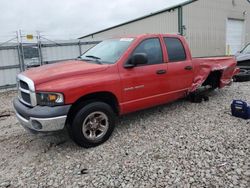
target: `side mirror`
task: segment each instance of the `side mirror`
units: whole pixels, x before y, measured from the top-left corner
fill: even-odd
[[[126,68],[130,68],[134,67],[138,65],[147,64],[148,60],[147,54],[145,53],[136,53],[134,54],[133,54],[129,61],[126,63],[124,67]]]

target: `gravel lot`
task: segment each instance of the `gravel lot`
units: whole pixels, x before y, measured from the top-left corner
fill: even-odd
[[[210,96],[210,101],[199,104],[195,104],[182,100],[169,104],[125,116],[120,119],[113,135],[106,143],[96,148],[84,149],[77,146],[70,140],[65,132],[47,135],[33,135],[25,131],[17,121],[14,115],[11,102],[16,93],[12,91],[0,93],[0,115],[11,115],[0,118],[0,187],[121,187],[250,187],[250,121],[231,117],[230,112],[230,104],[233,99],[242,99],[250,102],[250,82],[246,83],[235,83],[231,87],[212,92]]]

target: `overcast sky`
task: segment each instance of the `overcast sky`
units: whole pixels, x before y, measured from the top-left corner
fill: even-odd
[[[0,41],[7,39],[14,35],[14,32],[20,28],[24,34],[32,33],[38,30],[42,32],[42,34],[51,39],[64,39],[75,38],[127,21],[168,7],[185,1],[187,0],[0,0],[0,10],[1,14],[0,19]]]

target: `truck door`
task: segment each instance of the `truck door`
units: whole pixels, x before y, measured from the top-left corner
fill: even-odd
[[[179,38],[169,37],[164,37],[164,41],[166,48],[168,56],[168,71],[167,75],[168,87],[166,92],[171,93],[180,93],[189,89],[191,86],[193,82],[193,67],[191,57],[188,57],[187,52],[186,52],[182,42]]]
[[[145,39],[135,48],[131,55],[131,56],[135,53],[143,53],[147,54],[148,59],[148,63],[131,68],[120,67],[120,71],[119,69],[121,79],[123,103],[121,104],[123,113],[134,111],[145,108],[151,106],[159,104],[163,102],[161,96],[163,92],[162,83],[163,79],[167,72],[167,63],[164,63],[162,49],[159,37],[154,37],[156,38],[151,38]]]

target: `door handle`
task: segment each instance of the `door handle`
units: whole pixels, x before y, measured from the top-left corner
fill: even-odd
[[[166,74],[167,71],[165,70],[158,70],[157,69],[156,74]]]
[[[192,70],[194,68],[191,66],[187,66],[183,69],[188,70]]]

